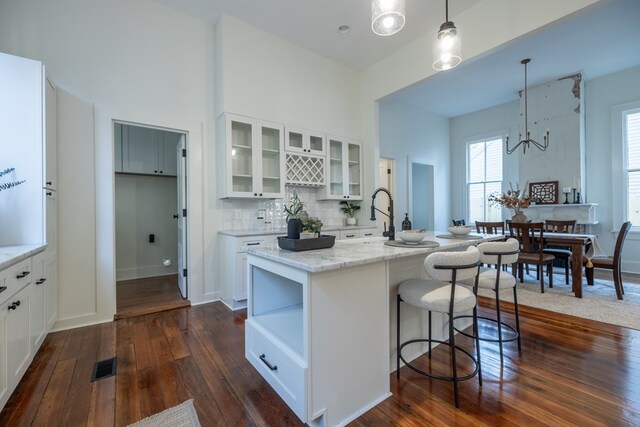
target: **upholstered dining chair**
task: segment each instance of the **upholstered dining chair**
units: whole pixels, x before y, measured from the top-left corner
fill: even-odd
[[[452,219],[453,226],[465,226],[466,224],[464,219]]]
[[[486,234],[496,234],[494,235],[500,234],[505,235],[505,225],[502,221],[494,222],[487,222],[475,221],[477,233]]]
[[[621,272],[621,255],[626,237],[632,225],[631,222],[627,221],[622,225],[617,238],[615,247],[613,257],[595,257],[590,260],[591,267],[589,264],[589,260],[584,259],[583,264],[585,267],[585,271],[588,285],[593,285],[594,274],[593,272],[594,268],[608,269],[613,271],[613,276],[617,297],[619,300],[623,300],[624,291]]]
[[[565,269],[565,282],[567,286],[569,283],[569,267],[572,254],[571,249],[564,247],[552,246],[554,247],[545,247],[542,252],[549,254],[562,261]],[[577,220],[545,220],[545,231],[549,232],[564,233],[575,233],[576,225]]]
[[[549,278],[549,288],[553,287],[553,273],[552,264],[555,256],[543,253],[544,243],[544,223],[540,222],[522,223],[513,221],[510,225],[510,232],[512,237],[518,239],[520,246],[520,251],[517,262],[520,281],[522,284],[524,273],[524,266],[529,264],[536,265],[538,276],[540,281],[541,293],[544,293],[544,279],[543,268],[546,264]]]

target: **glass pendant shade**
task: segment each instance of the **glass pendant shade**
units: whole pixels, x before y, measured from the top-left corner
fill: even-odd
[[[456,67],[461,61],[461,34],[460,30],[456,28],[453,22],[448,21],[441,25],[441,26],[436,39],[433,45],[433,68],[437,70],[446,70]]]
[[[371,26],[374,33],[381,36],[387,36],[395,34],[403,28],[405,23],[405,0],[372,0],[372,22]]]

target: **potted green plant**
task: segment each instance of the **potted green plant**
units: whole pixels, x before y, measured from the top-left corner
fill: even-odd
[[[323,224],[321,220],[317,218],[307,218],[303,220],[303,231],[301,235],[302,239],[304,234],[305,238],[309,238],[320,237],[321,227],[322,229]]]
[[[303,224],[300,218],[303,215],[305,203],[300,200],[296,192],[294,192],[291,196],[289,205],[285,204],[283,209],[286,214],[287,228],[287,237],[290,239],[299,239]]]
[[[356,218],[354,217],[357,211],[362,207],[349,201],[344,200],[339,202],[341,211],[348,217],[346,221],[347,225],[356,225]]]

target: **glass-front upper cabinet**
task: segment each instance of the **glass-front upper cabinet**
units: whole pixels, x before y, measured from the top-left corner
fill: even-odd
[[[284,197],[284,158],[283,154],[284,142],[284,134],[282,125],[228,113],[224,113],[220,118],[218,122],[219,135],[223,135],[225,142],[223,155],[219,156],[219,161],[224,171],[224,178],[220,180],[220,198],[279,198]]]
[[[286,127],[285,144],[285,150],[292,152],[305,153],[319,155],[326,155],[326,136],[322,133],[298,128]]]
[[[327,157],[328,173],[327,184],[321,197],[325,199],[341,200],[345,199],[356,200],[362,200],[362,154],[361,143],[354,140],[338,137],[328,136],[328,153]]]

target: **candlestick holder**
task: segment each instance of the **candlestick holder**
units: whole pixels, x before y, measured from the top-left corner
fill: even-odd
[[[581,204],[581,199],[580,192],[577,192],[576,198],[574,202],[574,203],[579,204]]]
[[[576,188],[572,188],[573,196],[573,202],[571,202],[575,204],[576,202]]]
[[[569,192],[563,192],[565,196],[565,202],[562,204],[569,204],[568,199],[568,195],[571,193]]]

